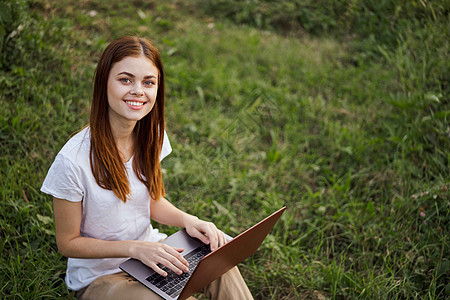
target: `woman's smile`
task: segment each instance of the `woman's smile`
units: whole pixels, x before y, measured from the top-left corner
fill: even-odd
[[[131,109],[138,110],[142,109],[148,102],[139,100],[123,100]]]

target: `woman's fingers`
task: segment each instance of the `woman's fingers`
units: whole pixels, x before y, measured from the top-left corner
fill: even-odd
[[[215,225],[213,223],[209,222],[204,222],[204,227],[203,225],[204,231],[204,233],[207,237],[208,238],[211,249],[213,252],[218,246],[218,240],[217,229]]]
[[[183,248],[177,248],[169,246],[167,246],[166,251],[174,257],[179,261],[186,267],[189,265],[187,261],[181,254],[184,250]]]
[[[211,250],[213,250],[213,251],[222,246],[227,242],[225,235],[221,230],[217,229],[217,228],[212,222],[211,224],[210,231],[205,233],[208,235],[211,245]]]
[[[218,238],[217,231],[218,231],[216,227],[213,223],[210,222],[200,221],[196,227],[195,225],[195,229],[199,232],[200,240],[206,244],[210,245],[212,251],[214,251],[218,246]]]
[[[201,241],[205,244],[209,244],[210,242],[210,241],[206,235],[202,232],[199,230],[195,228],[192,228],[194,229],[188,231],[189,235],[200,240]]]
[[[225,235],[222,231],[219,230],[219,247],[224,246],[222,245],[226,244],[227,241]]]
[[[166,277],[168,275],[167,272],[163,271],[161,268],[160,269],[156,263],[148,263],[150,264],[146,264],[156,272],[162,276]]]
[[[181,255],[179,250],[183,251],[182,250],[178,248],[174,248],[166,245],[164,245],[163,252],[159,255],[158,262],[159,263],[165,266],[177,274],[181,275],[184,272],[188,273],[187,272],[189,271],[188,267],[188,263],[185,258]]]
[[[210,241],[211,241],[211,249],[212,251],[216,250],[219,246],[220,242],[219,240],[219,236],[217,228],[216,229],[214,225],[214,229],[216,230],[212,230]]]
[[[140,260],[159,274],[163,276],[167,276],[167,272],[162,269],[162,265],[168,268],[177,274],[181,275],[184,271],[185,273],[189,272],[188,265],[189,265],[185,258],[180,254],[184,250],[181,248],[175,248],[164,244],[158,243],[147,243],[140,251],[138,258]]]
[[[200,220],[197,220],[190,228],[186,228],[188,232],[191,236],[199,239],[206,244],[210,244],[211,250],[213,251],[226,243],[226,238],[223,232],[217,229],[217,228],[213,223]]]
[[[179,275],[180,275],[184,272],[186,273],[189,271],[187,266],[186,266],[183,264],[178,260],[173,258],[168,258],[170,259],[162,259],[160,262],[161,264],[165,266],[171,270],[175,273]]]

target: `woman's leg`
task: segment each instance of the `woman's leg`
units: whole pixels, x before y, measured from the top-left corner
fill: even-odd
[[[120,300],[133,299],[138,299],[161,300],[162,298],[124,272],[102,276],[95,280],[87,287],[76,293],[76,297],[81,300],[100,299]]]
[[[219,300],[230,299],[232,300],[237,299],[241,300],[250,299],[254,299],[250,292],[248,288],[237,267],[235,267],[230,270],[214,281],[207,286],[203,289],[203,293],[210,299],[215,299]]]
[[[76,297],[81,300],[100,299],[120,300],[135,299],[162,300],[162,298],[127,274],[123,272],[120,272],[115,274],[102,276],[95,280],[87,287],[76,293]],[[251,294],[237,267],[235,267],[230,270],[204,288],[203,293],[210,299],[215,299],[219,300],[228,299],[253,299]],[[196,298],[188,297],[191,300]]]

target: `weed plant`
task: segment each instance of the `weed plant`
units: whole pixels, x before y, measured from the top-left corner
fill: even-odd
[[[168,199],[182,209],[214,222],[227,233],[234,236],[283,205],[289,208],[255,255],[239,265],[255,299],[443,299],[449,296],[449,154],[450,145],[448,71],[448,8],[445,1],[410,1],[403,6],[397,1],[306,1],[229,1],[144,1],[0,0],[0,196],[1,254],[0,297],[8,299],[74,298],[61,279],[67,260],[58,253],[55,241],[51,199],[38,191],[51,163],[68,137],[88,122],[93,73],[101,52],[112,39],[127,34],[136,34],[153,39],[162,52],[167,78],[166,117],[173,153],[162,162]],[[153,224],[169,234],[177,229]]]

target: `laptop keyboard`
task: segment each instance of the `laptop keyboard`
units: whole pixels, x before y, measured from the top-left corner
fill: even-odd
[[[209,245],[205,244],[195,249],[183,257],[189,262],[189,272],[181,275],[176,274],[171,270],[166,267],[161,268],[168,273],[167,277],[162,276],[157,273],[153,274],[145,279],[160,289],[171,297],[175,297],[179,295],[201,259],[209,253],[211,252]]]

